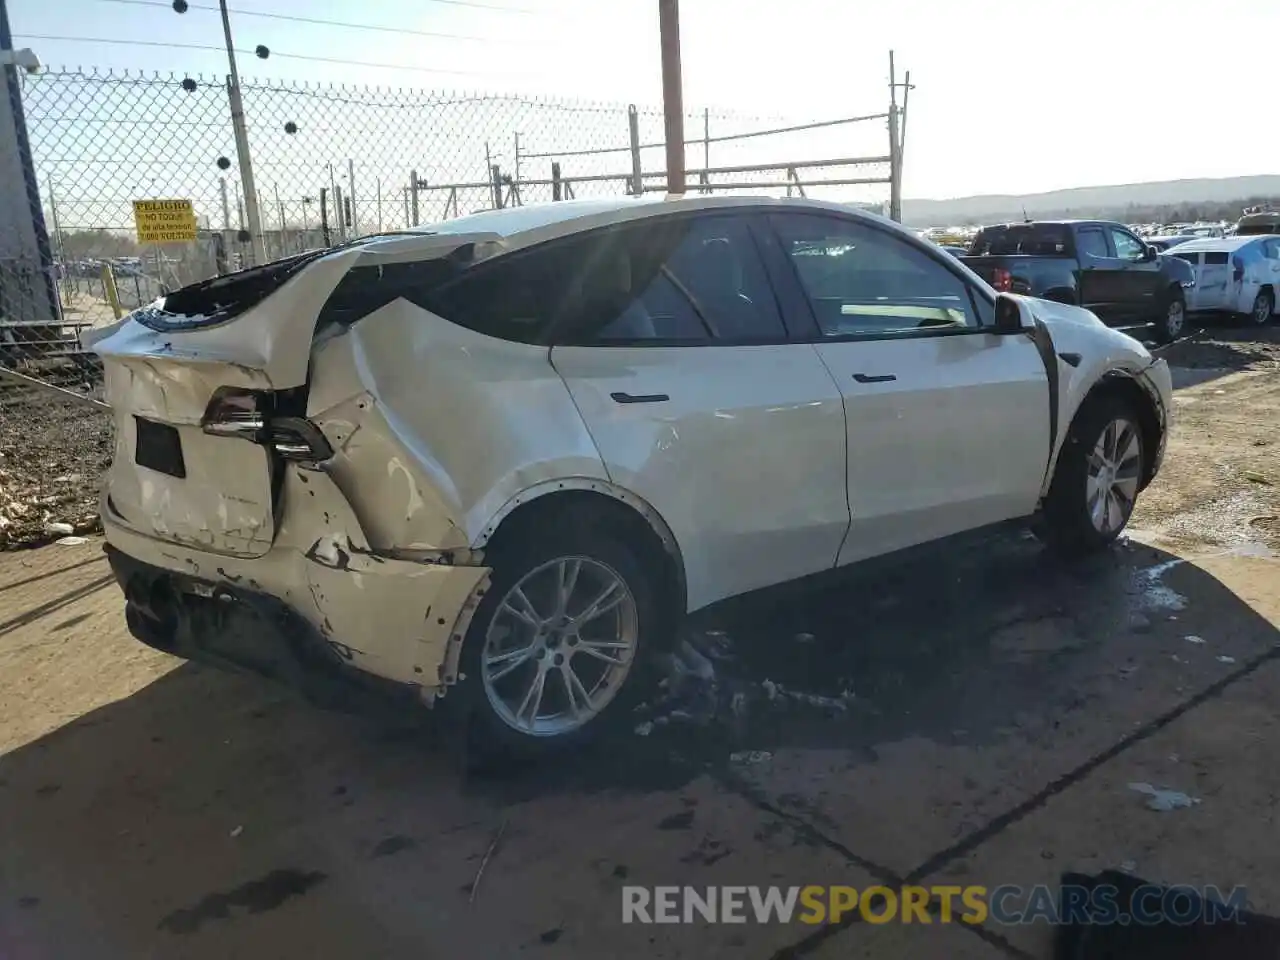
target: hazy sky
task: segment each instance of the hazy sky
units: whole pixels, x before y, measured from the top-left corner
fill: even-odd
[[[804,120],[883,110],[887,97],[887,50],[912,74],[904,189],[908,197],[943,197],[992,192],[1027,192],[1082,185],[1276,172],[1280,153],[1277,75],[1269,52],[1280,32],[1279,0],[1222,0],[1214,5],[1183,0],[1077,0],[1068,4],[1022,0],[683,0],[681,14],[686,104]],[[657,0],[481,0],[490,10],[427,0],[233,0],[232,10],[285,14],[478,38],[451,39],[303,24],[232,14],[238,48],[267,44],[275,55],[267,62],[241,56],[244,76],[536,94],[660,105]],[[179,17],[164,0],[8,0],[16,45],[33,47],[45,63],[214,74],[225,72],[225,54],[175,45],[220,45],[221,25],[212,0],[193,0],[193,9]],[[31,34],[150,41],[153,47],[29,39]],[[285,54],[368,62],[367,66],[289,59]]]

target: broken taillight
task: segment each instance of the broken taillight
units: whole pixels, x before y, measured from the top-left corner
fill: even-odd
[[[997,267],[993,270],[992,281],[992,285],[995,290],[999,292],[1010,292],[1012,288],[1012,277],[1011,273],[1008,269],[1001,267]]]
[[[306,462],[321,462],[333,457],[332,447],[319,428],[305,417],[277,413],[274,394],[221,387],[210,401],[202,421],[202,429],[206,434],[244,439],[270,448],[283,459]]]

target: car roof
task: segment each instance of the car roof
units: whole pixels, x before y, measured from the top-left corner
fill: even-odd
[[[914,233],[894,222],[855,205],[813,200],[761,196],[657,195],[643,197],[619,196],[550,202],[483,211],[439,223],[413,228],[410,232],[434,235],[487,234],[501,237],[507,250],[517,249],[547,240],[600,227],[684,211],[711,209],[740,210],[744,209],[799,210],[823,211],[875,221],[905,235],[914,237]]]
[[[1177,250],[1181,252],[1212,251],[1233,251],[1258,241],[1268,239],[1268,235],[1250,235],[1241,237],[1200,238],[1187,241],[1178,245]]]

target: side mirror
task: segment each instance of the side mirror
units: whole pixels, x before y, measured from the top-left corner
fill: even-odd
[[[1028,323],[1024,325],[1024,304],[1013,297],[1003,293],[997,295],[994,316],[994,322],[990,332],[999,335],[1007,335],[1023,333],[1030,325],[1028,316]]]
[[[1158,252],[1154,246],[1144,244],[1141,260],[1143,262],[1150,262],[1155,260],[1158,256]]]

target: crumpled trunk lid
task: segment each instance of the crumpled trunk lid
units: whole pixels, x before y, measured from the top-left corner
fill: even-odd
[[[336,251],[297,258],[186,288],[84,339],[103,360],[107,398],[116,421],[116,448],[108,481],[109,510],[138,532],[217,554],[241,557],[258,557],[269,551],[279,519],[280,463],[269,445],[242,436],[210,435],[203,426],[212,400],[229,390],[255,393],[268,408],[283,403],[303,412],[313,340],[325,304],[344,276],[356,266],[383,266],[464,254],[468,262],[501,249],[501,238],[491,234],[405,234],[367,240]]]

